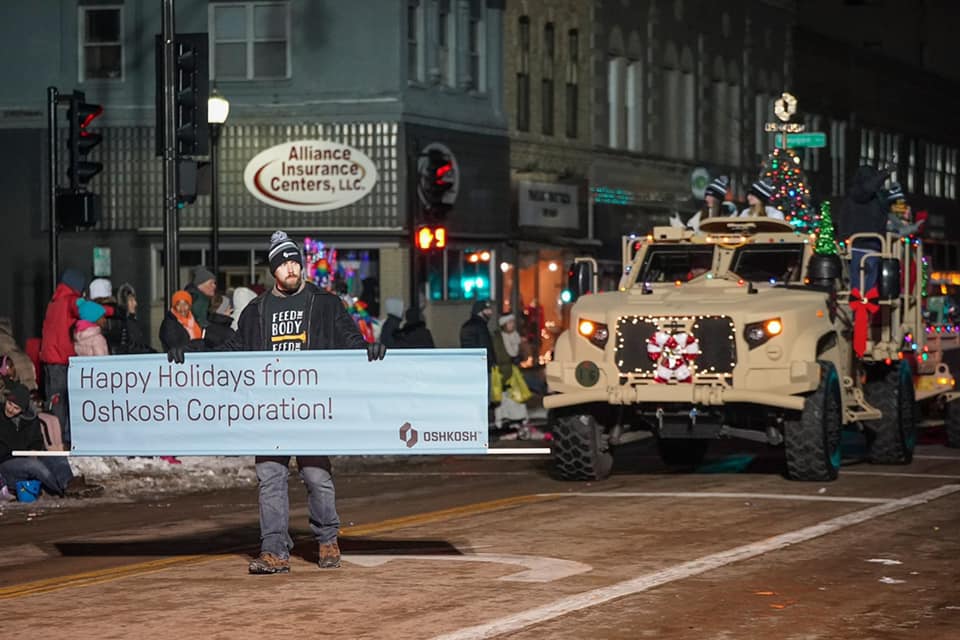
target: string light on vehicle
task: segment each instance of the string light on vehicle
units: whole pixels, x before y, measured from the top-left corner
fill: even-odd
[[[696,340],[698,352],[695,357],[685,358],[694,378],[705,376],[710,379],[731,377],[736,364],[736,332],[734,323],[728,315],[653,316],[620,316],[616,326],[616,362],[621,374],[640,379],[656,379],[658,366],[652,361],[649,346],[645,359],[635,348],[639,338],[648,342],[662,332],[668,335],[686,334],[690,338],[676,339],[677,347],[689,348],[688,356],[693,356],[692,338]],[[660,371],[662,383],[671,381],[663,377],[664,371]],[[685,380],[685,371],[681,371],[679,376]],[[671,364],[680,365],[672,359]]]

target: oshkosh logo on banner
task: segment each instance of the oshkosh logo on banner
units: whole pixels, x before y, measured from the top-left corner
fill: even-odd
[[[408,421],[400,427],[399,432],[400,440],[406,443],[407,448],[411,448],[416,445],[419,439],[418,432]]]

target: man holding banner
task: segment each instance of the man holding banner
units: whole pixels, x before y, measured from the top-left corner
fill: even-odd
[[[367,343],[338,297],[303,280],[303,256],[298,246],[281,230],[272,235],[268,258],[275,285],[249,303],[240,317],[236,335],[217,349],[232,351],[288,351],[366,348],[369,361],[383,360],[387,348],[379,343]],[[289,534],[289,508],[288,485],[290,456],[256,456],[256,469],[259,485],[261,552],[249,565],[250,574],[275,574],[290,572],[289,555],[294,543]],[[340,524],[335,505],[335,493],[330,461],[327,456],[297,456],[297,464],[308,491],[309,523],[319,547],[319,568],[340,567],[340,550],[336,539]],[[184,347],[174,347],[168,353],[168,360],[183,364]]]

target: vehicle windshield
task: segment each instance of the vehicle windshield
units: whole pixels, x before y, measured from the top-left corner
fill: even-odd
[[[804,249],[804,244],[777,244],[773,245],[750,245],[739,248],[732,258],[730,270],[745,280],[756,282],[766,281],[775,282],[798,282],[801,278],[801,268]]]
[[[714,246],[664,245],[658,246],[654,245],[649,247],[641,264],[637,280],[637,284],[663,282],[688,281],[710,270],[712,266]]]

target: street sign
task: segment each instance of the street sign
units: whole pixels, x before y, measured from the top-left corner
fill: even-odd
[[[823,132],[809,132],[805,133],[787,133],[787,147],[792,148],[800,147],[817,148],[826,147],[826,134]],[[782,148],[781,137],[782,134],[777,134],[776,138],[775,147]]]

